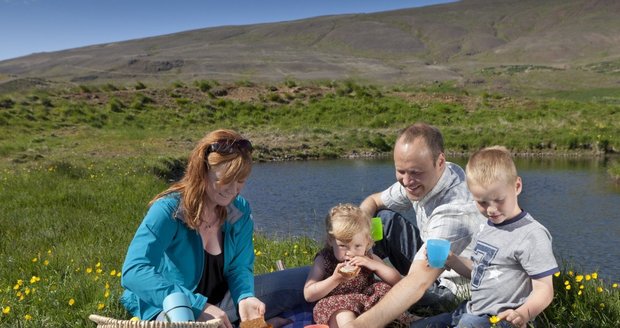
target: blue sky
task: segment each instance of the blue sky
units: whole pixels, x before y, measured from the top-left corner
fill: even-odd
[[[97,44],[135,39],[209,27],[283,21],[326,15],[353,13],[365,13],[429,5],[454,1],[450,0],[316,0],[309,1],[295,0],[182,0],[178,1],[146,0],[0,0],[0,60],[22,56],[37,52],[47,52]]]

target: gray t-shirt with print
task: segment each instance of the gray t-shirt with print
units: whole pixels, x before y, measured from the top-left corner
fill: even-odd
[[[495,315],[507,309],[515,309],[523,304],[532,291],[532,279],[539,279],[553,274],[559,271],[557,263],[552,250],[552,238],[547,229],[523,210],[520,215],[501,224],[495,225],[489,221],[476,236],[476,244],[472,258],[474,264],[471,277],[471,299],[467,304],[467,311],[472,314],[479,315]]]

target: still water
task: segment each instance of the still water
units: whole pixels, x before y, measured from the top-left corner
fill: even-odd
[[[620,282],[620,188],[609,179],[601,162],[575,159],[517,159],[517,168],[525,186],[519,198],[519,205],[530,213],[551,232],[557,261],[566,261],[579,272],[597,272],[604,278]],[[367,160],[344,160],[260,163],[255,164],[252,174],[242,193],[250,202],[253,210],[256,230],[271,236],[282,237],[305,235],[318,240],[323,240],[324,218],[329,208],[339,203],[351,203],[358,204],[368,195],[382,190],[395,181],[394,168],[391,158]],[[463,166],[466,159],[449,159]],[[412,218],[414,213],[407,213]]]

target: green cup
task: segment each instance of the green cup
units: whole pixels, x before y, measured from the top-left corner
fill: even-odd
[[[379,241],[383,239],[383,228],[381,218],[377,217],[375,217],[371,219],[371,235],[373,240],[375,241]]]

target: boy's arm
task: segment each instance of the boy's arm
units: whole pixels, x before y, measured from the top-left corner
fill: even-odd
[[[550,275],[545,277],[537,279],[532,279],[532,291],[525,303],[516,309],[509,309],[498,314],[498,318],[501,320],[505,320],[518,327],[525,327],[528,322],[543,311],[550,304],[553,299],[553,285],[552,276]]]
[[[446,261],[446,267],[452,269],[460,275],[467,278],[471,278],[471,273],[473,266],[473,261],[467,258],[456,255],[450,251],[449,255]]]

